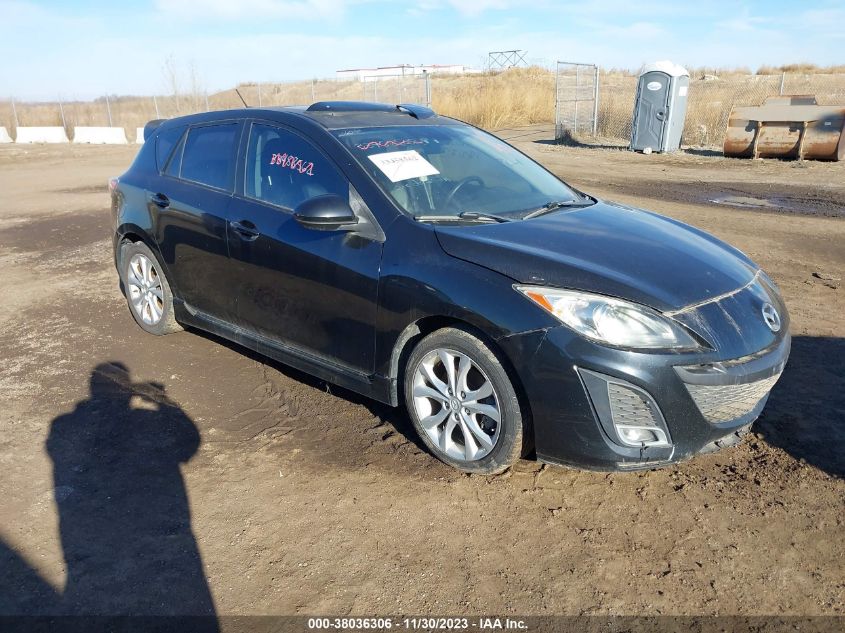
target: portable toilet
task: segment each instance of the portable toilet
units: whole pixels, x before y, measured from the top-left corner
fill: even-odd
[[[668,61],[660,61],[644,66],[640,72],[632,122],[631,150],[647,152],[670,152],[679,149],[686,114],[689,83],[689,72],[679,65]]]

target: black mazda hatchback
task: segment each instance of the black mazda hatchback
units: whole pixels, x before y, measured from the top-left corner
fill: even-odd
[[[496,473],[534,451],[541,461],[598,469],[649,469],[736,442],[761,411],[786,362],[790,348],[787,311],[776,286],[762,270],[739,251],[701,231],[668,218],[583,194],[492,134],[419,106],[323,101],[303,108],[246,109],[193,115],[146,125],[145,144],[130,169],[111,183],[115,261],[131,313],[143,330],[161,335],[189,326],[213,333],[323,379],[397,407],[403,402],[421,439],[439,459],[465,472]]]

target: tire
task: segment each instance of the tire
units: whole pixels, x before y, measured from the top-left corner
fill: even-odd
[[[131,313],[137,324],[148,333],[156,335],[163,335],[176,332],[182,329],[175,319],[173,307],[173,298],[170,286],[156,257],[148,246],[142,242],[127,242],[121,247],[120,268],[120,275],[124,293]]]
[[[504,471],[527,452],[530,431],[522,412],[517,394],[502,362],[487,344],[469,331],[459,328],[445,328],[427,335],[418,343],[409,356],[403,378],[406,408],[417,432],[430,451],[443,462],[463,472],[483,474],[494,474]],[[449,364],[454,370],[449,374]]]

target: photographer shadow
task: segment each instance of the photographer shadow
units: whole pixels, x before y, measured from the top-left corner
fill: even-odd
[[[78,403],[73,411],[53,420],[45,447],[53,463],[61,542],[67,569],[67,582],[59,601],[60,613],[79,615],[176,615],[205,616],[203,630],[216,630],[215,609],[192,528],[188,498],[180,467],[194,455],[200,444],[199,432],[191,419],[167,395],[163,387],[154,383],[132,383],[126,366],[115,362],[99,364],[90,375],[90,398]]]

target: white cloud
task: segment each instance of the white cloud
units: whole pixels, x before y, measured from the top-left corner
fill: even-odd
[[[795,21],[796,26],[802,30],[817,33],[837,39],[845,38],[845,8],[829,8],[827,9],[813,9],[805,11],[798,15]]]
[[[500,11],[514,7],[518,7],[521,3],[513,0],[448,0],[448,4],[452,6],[457,11],[467,17],[476,17],[486,12],[493,10]]]
[[[21,0],[0,0],[0,13],[2,17],[3,37],[22,35],[20,29],[30,29],[25,35],[33,40],[43,33],[58,30],[96,28],[102,23],[96,16],[82,15],[67,16],[55,11],[49,10],[35,3]]]
[[[442,10],[449,7],[466,18],[475,18],[491,11],[501,11],[522,7],[525,3],[518,0],[418,0],[408,7],[406,13],[415,16]],[[546,5],[545,0],[535,0],[531,7],[533,11]]]
[[[760,27],[773,23],[772,18],[751,15],[748,9],[744,9],[741,14],[735,16],[725,20],[718,21],[716,24],[717,29],[724,29],[730,31],[741,33],[746,33],[759,30]]]
[[[269,19],[310,20],[341,19],[345,14],[349,6],[357,0],[155,0],[154,4],[157,11],[164,15],[199,21],[206,20],[248,19],[259,21]]]

